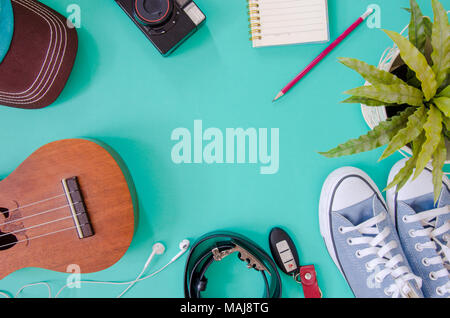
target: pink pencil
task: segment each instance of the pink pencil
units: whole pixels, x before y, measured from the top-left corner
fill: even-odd
[[[358,27],[365,19],[373,13],[373,9],[369,9],[360,17],[343,33],[332,43],[318,56],[299,74],[286,86],[277,94],[273,101],[275,101],[282,97],[285,94],[296,84],[305,76],[322,60],[338,45]]]

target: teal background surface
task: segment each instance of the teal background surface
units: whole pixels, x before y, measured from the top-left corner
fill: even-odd
[[[325,297],[353,297],[352,292],[329,256],[319,231],[318,204],[322,183],[330,172],[346,164],[364,169],[383,190],[390,168],[401,156],[397,154],[379,163],[380,149],[364,154],[338,159],[327,159],[317,154],[368,130],[358,105],[340,104],[345,90],[362,85],[363,81],[358,75],[336,62],[339,56],[355,57],[376,65],[382,53],[392,43],[381,30],[369,28],[364,24],[346,40],[294,89],[278,103],[272,104],[273,97],[284,85],[325,48],[327,44],[315,44],[253,49],[249,40],[246,2],[242,0],[195,0],[207,16],[207,23],[168,58],[162,57],[113,0],[43,0],[46,4],[66,15],[67,5],[75,3],[81,7],[81,27],[79,31],[79,52],[73,72],[60,98],[49,108],[31,111],[0,107],[1,129],[0,176],[6,176],[39,147],[54,140],[77,137],[95,138],[110,145],[123,157],[133,177],[139,198],[139,221],[132,245],[126,254],[116,265],[99,273],[82,275],[83,279],[122,281],[132,280],[141,270],[155,242],[164,242],[168,250],[151,264],[149,273],[165,264],[179,251],[178,244],[184,238],[194,240],[205,233],[221,229],[236,231],[253,239],[268,251],[268,235],[272,227],[281,226],[288,230],[297,244],[302,264],[316,264],[318,280]],[[260,175],[258,164],[205,164],[175,165],[171,159],[171,150],[175,142],[169,138],[176,127],[186,127],[192,131],[194,119],[202,119],[204,128],[280,128],[280,169],[276,175]],[[345,30],[371,3],[381,6],[382,28],[399,31],[409,22],[409,14],[401,9],[410,3],[406,0],[329,0],[330,33],[332,40]],[[262,280],[234,257],[215,265],[209,276],[208,296],[262,297]],[[179,260],[155,277],[140,283],[127,293],[126,297],[183,297],[183,272],[186,255]],[[64,285],[67,275],[28,267],[14,273],[0,281],[0,289],[14,293],[24,284],[42,281],[50,282],[54,292]],[[79,289],[64,290],[62,297],[116,297],[123,287],[86,285]],[[283,274],[283,297],[302,297],[301,286]],[[24,290],[22,297],[45,297],[47,292],[44,286]],[[430,1],[419,1],[425,14],[431,15]]]

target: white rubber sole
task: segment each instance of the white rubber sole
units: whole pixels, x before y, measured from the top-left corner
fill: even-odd
[[[372,179],[364,172],[358,168],[350,167],[343,167],[334,171],[328,176],[323,185],[319,203],[319,219],[320,231],[328,251],[335,264],[344,276],[345,277],[344,273],[337,258],[336,252],[334,246],[331,233],[330,220],[330,210],[332,195],[339,182],[346,176],[355,175],[359,176],[368,182],[371,187],[375,190],[381,200],[385,203],[380,191]]]

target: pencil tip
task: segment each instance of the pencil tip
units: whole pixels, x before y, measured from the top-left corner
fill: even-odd
[[[370,16],[374,11],[374,9],[372,8],[368,8],[366,12],[360,17],[364,20]]]
[[[274,103],[276,101],[284,95],[284,93],[280,91],[273,100]]]

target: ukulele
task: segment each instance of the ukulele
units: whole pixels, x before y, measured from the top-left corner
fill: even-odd
[[[127,170],[116,153],[99,143],[80,139],[71,139],[53,142],[40,148],[29,157],[12,173],[0,183],[0,279],[19,269],[27,267],[37,267],[62,272],[66,272],[68,266],[74,264],[79,266],[81,273],[88,273],[102,270],[116,263],[124,254],[130,245],[134,231],[134,188],[130,178],[126,177]]]

